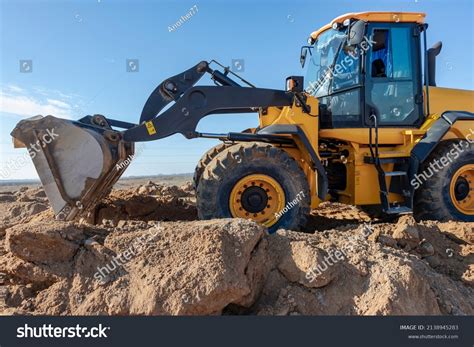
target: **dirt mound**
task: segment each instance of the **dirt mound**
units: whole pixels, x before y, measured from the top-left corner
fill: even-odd
[[[389,315],[474,314],[474,235],[472,223],[458,223],[416,222],[412,217],[403,216],[395,223],[370,224],[370,219],[355,207],[326,203],[313,213],[306,233],[281,230],[270,236],[263,227],[249,221],[237,219],[196,221],[196,210],[191,184],[180,187],[148,183],[140,186],[114,191],[98,206],[93,219],[88,222],[55,222],[41,189],[24,189],[0,194],[0,314],[56,314],[193,315],[198,314],[321,315]]]
[[[19,301],[16,295],[7,295],[6,305],[18,304],[19,311],[50,314],[218,314],[230,303],[247,306],[253,303],[263,284],[263,266],[266,262],[264,229],[249,221],[220,220],[213,222],[182,222],[140,225],[140,229],[133,223],[108,234],[102,243],[88,236],[98,231],[77,224],[57,222],[48,229],[37,223],[13,227],[7,230],[6,247],[10,252],[5,263],[7,288],[15,292],[22,286],[26,297]],[[47,245],[64,248],[60,253],[44,252]],[[30,254],[33,239],[41,240],[36,254]],[[25,267],[32,275],[30,279],[25,278]],[[61,223],[66,234],[62,234],[58,227]],[[40,289],[36,293],[32,288]]]
[[[0,236],[4,235],[7,228],[14,225],[28,221],[35,215],[43,213],[49,210],[49,204],[45,194],[42,188],[31,188],[23,187],[15,192],[0,192]]]
[[[192,186],[186,185],[181,187],[160,185],[150,181],[146,184],[139,187],[113,191],[96,209],[93,219],[93,224],[108,224],[116,227],[121,221],[133,220],[137,219],[147,221],[164,221],[197,220],[197,211]]]

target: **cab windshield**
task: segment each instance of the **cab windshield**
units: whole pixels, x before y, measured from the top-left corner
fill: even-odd
[[[343,30],[339,30],[329,29],[319,35],[312,48],[306,75],[305,80],[305,91],[316,97],[327,96],[332,75],[332,69],[339,51],[346,40],[347,34],[347,27]]]

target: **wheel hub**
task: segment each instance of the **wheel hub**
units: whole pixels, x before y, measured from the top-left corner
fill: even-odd
[[[250,186],[242,193],[241,198],[241,203],[244,209],[252,213],[257,213],[263,211],[267,205],[268,200],[268,196],[265,190],[258,186]]]
[[[229,203],[230,212],[233,217],[240,218],[250,219],[269,227],[275,224],[278,219],[276,215],[281,212],[285,205],[285,196],[284,191],[280,184],[273,178],[267,175],[259,174],[253,174],[244,177],[235,184],[231,192]]]
[[[451,181],[450,188],[450,193],[451,199],[456,209],[465,214],[470,215],[474,215],[474,164],[469,164],[462,167],[456,172]]]
[[[470,191],[469,183],[466,179],[465,177],[459,177],[456,182],[455,185],[455,194],[456,200],[461,201],[465,199],[468,195]]]

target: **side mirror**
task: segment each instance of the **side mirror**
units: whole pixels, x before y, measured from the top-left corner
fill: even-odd
[[[352,24],[349,31],[348,44],[348,45],[353,46],[355,46],[359,44],[363,41],[365,32],[365,23],[363,20],[359,20]]]
[[[310,46],[309,46],[303,46],[301,47],[300,58],[300,63],[302,67],[303,68],[304,68],[306,60],[306,58],[309,51],[310,55],[311,55],[310,47],[311,48]]]

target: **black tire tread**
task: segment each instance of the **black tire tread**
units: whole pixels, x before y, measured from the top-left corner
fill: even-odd
[[[294,230],[300,230],[306,225],[310,210],[309,188],[305,174],[294,159],[287,153],[283,150],[269,144],[257,142],[244,142],[229,147],[214,157],[206,167],[198,183],[197,196],[198,215],[200,219],[206,219],[219,218],[211,201],[217,196],[220,182],[224,176],[232,174],[232,167],[239,165],[239,161],[243,158],[251,158],[251,160],[271,161],[277,163],[280,169],[291,173],[293,181],[301,187],[305,197],[301,202],[298,211],[297,217],[293,219],[290,226],[285,227]]]
[[[421,187],[416,190],[414,200],[414,215],[417,220],[432,220],[447,221],[454,220],[452,213],[449,210],[440,195],[443,190],[443,182],[446,172],[455,163],[451,163],[441,170],[441,174],[437,173],[432,175],[427,181],[423,183]],[[461,141],[452,140],[440,142],[437,147],[420,167],[419,172],[422,172],[428,169],[430,163],[435,159],[447,156],[449,151],[453,149],[453,143]],[[469,152],[474,151],[474,146],[470,144]]]
[[[193,186],[196,191],[200,179],[206,167],[211,161],[217,155],[234,144],[226,143],[222,142],[208,150],[201,158],[196,166],[193,177]]]

